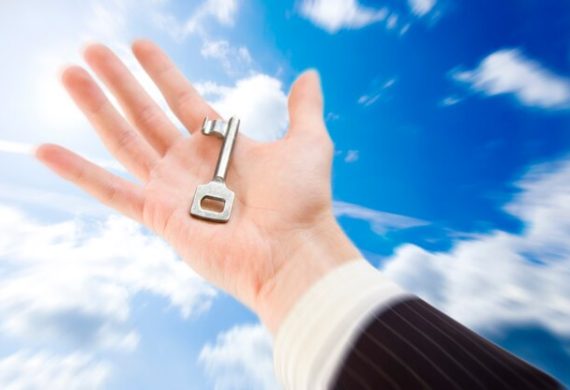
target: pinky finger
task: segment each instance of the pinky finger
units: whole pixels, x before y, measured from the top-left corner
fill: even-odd
[[[73,183],[96,198],[104,204],[137,221],[143,223],[142,219],[144,198],[142,189],[136,185],[115,175],[72,152],[60,146],[51,144],[43,144],[34,152],[37,158],[61,177]]]

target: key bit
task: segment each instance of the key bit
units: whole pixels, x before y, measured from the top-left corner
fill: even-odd
[[[212,120],[205,118],[202,128],[202,133],[207,136],[214,135],[223,139],[223,142],[213,178],[209,183],[197,186],[190,212],[192,216],[199,218],[216,222],[226,222],[230,219],[235,193],[226,187],[225,180],[231,156],[239,128],[240,120],[232,116],[227,122],[220,120]],[[204,207],[204,202],[208,200],[223,203],[223,208],[219,211]]]

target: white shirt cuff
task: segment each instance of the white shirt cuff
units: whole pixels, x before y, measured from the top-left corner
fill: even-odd
[[[339,365],[372,313],[377,313],[382,307],[409,296],[404,290],[384,276],[364,259],[359,258],[342,265],[325,275],[306,292],[290,311],[277,332],[274,351],[274,363],[277,376],[286,390],[312,390],[329,389],[334,375]]]

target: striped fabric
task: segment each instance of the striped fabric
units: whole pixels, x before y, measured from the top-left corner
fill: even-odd
[[[361,332],[348,349],[331,383],[333,389],[356,390],[361,389],[418,389],[422,388],[445,389],[562,389],[561,385],[549,376],[476,334],[420,299],[415,297],[409,297],[386,307],[379,308],[363,328]]]
[[[328,390],[332,379],[342,358],[357,336],[361,334],[364,325],[371,316],[383,307],[388,307],[391,302],[397,302],[411,295],[389,280],[363,259],[356,259],[343,265],[326,275],[305,294],[289,313],[278,331],[274,345],[275,372],[285,390]]]

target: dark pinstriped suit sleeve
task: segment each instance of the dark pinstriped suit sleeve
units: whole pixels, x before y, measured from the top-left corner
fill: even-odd
[[[418,389],[422,388],[445,389],[563,389],[561,385],[551,377],[473,332],[418,298],[409,297],[387,307],[383,307],[362,327],[362,331],[351,345],[331,382],[333,389],[357,390],[362,389]]]

